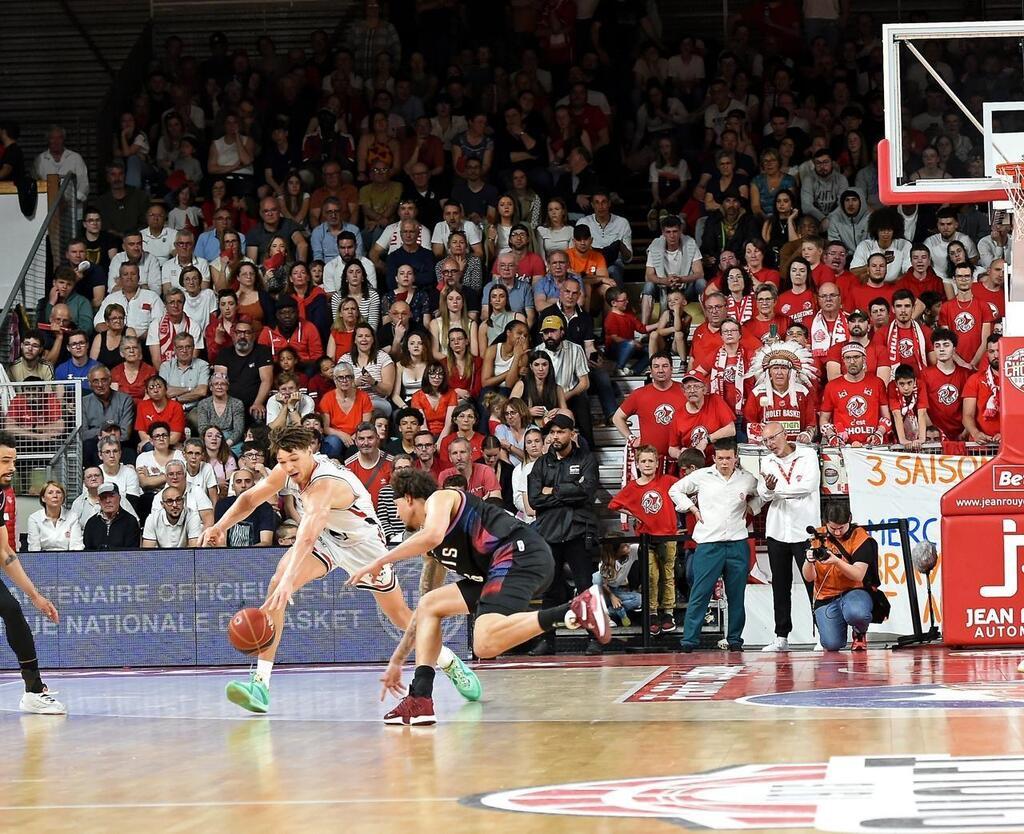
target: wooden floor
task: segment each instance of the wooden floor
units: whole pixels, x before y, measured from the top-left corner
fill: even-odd
[[[856,830],[857,816],[904,817],[914,814],[913,781],[937,772],[955,780],[957,767],[928,768],[928,759],[942,754],[972,758],[974,768],[1017,771],[1021,761],[981,762],[976,757],[1017,756],[1024,751],[1024,687],[1016,652],[956,653],[933,647],[894,653],[879,649],[863,654],[727,654],[723,652],[488,663],[478,667],[485,691],[483,702],[467,705],[439,675],[435,701],[440,723],[434,729],[385,727],[375,669],[280,669],[274,672],[272,715],[258,718],[239,711],[222,697],[231,674],[220,670],[48,675],[72,712],[66,719],[18,714],[19,678],[0,677],[0,830],[43,832],[143,831],[162,832],[523,832],[669,832],[681,825],[726,830]],[[911,825],[873,825],[873,831],[908,831]],[[619,784],[566,787],[566,784],[619,779]]]

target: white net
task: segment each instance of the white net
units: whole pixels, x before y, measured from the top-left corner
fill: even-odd
[[[996,174],[1006,182],[1007,199],[1013,204],[1013,220],[1012,224],[1014,240],[1024,240],[1024,163],[1020,162],[996,164]]]

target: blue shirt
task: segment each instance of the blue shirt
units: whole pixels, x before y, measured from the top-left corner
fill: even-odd
[[[486,303],[489,298],[491,289],[499,284],[505,287],[508,292],[509,302],[509,309],[518,313],[524,313],[526,309],[535,307],[533,287],[529,280],[517,277],[511,290],[499,279],[492,280],[484,287],[481,297],[482,303]]]
[[[428,290],[433,287],[436,293],[437,280],[434,268],[435,262],[432,251],[419,246],[414,252],[410,253],[403,246],[388,254],[385,262],[386,268],[387,286],[391,291],[396,288],[395,276],[399,267],[407,264],[413,267],[415,278],[415,286],[419,289]]]
[[[86,363],[82,366],[75,365],[73,359],[70,358],[57,366],[54,372],[54,380],[63,380],[80,379],[83,394],[91,393],[91,389],[87,377],[90,369],[101,363],[94,359],[88,358]]]
[[[313,260],[322,260],[326,263],[339,255],[336,236],[342,232],[332,232],[325,221],[313,230],[310,241]],[[350,223],[343,223],[341,230],[350,232],[355,236],[357,258],[364,255],[362,236],[358,227]]]
[[[219,257],[221,253],[221,243],[217,237],[214,228],[201,233],[196,240],[194,247],[194,255],[211,262]],[[240,242],[240,251],[244,256],[246,245],[246,240],[245,236],[239,232]]]

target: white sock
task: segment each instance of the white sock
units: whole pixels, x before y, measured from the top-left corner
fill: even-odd
[[[437,665],[440,669],[445,670],[449,668],[454,662],[456,658],[455,654],[448,648],[442,645],[437,660]]]
[[[564,623],[565,627],[571,630],[575,630],[581,627],[574,612],[570,610],[565,613]]]
[[[274,662],[270,660],[257,659],[257,677],[269,688],[272,670]]]

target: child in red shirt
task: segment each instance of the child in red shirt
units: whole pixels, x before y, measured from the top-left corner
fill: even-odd
[[[914,368],[908,364],[901,364],[895,369],[893,381],[889,383],[887,390],[888,400],[897,439],[900,445],[917,447],[925,441],[924,430],[927,423],[925,417],[929,404],[925,387],[919,384]]]
[[[610,358],[616,361],[617,366],[621,371],[632,361],[634,375],[641,375],[646,372],[649,361],[648,353],[644,341],[648,332],[654,329],[643,324],[629,308],[629,298],[625,291],[618,289],[609,289],[605,295],[610,307],[610,312],[605,316],[603,324],[606,350]],[[640,338],[636,338],[635,333],[645,334]]]
[[[678,522],[674,505],[667,492],[677,479],[671,475],[658,475],[660,456],[655,446],[642,445],[636,451],[636,465],[640,475],[636,480],[628,482],[610,502],[609,508],[613,510],[625,510],[633,516],[635,533],[656,536],[673,536],[677,534]],[[648,602],[651,618],[650,631],[654,634],[674,632],[676,542],[671,540],[652,543],[648,553],[649,575]]]

